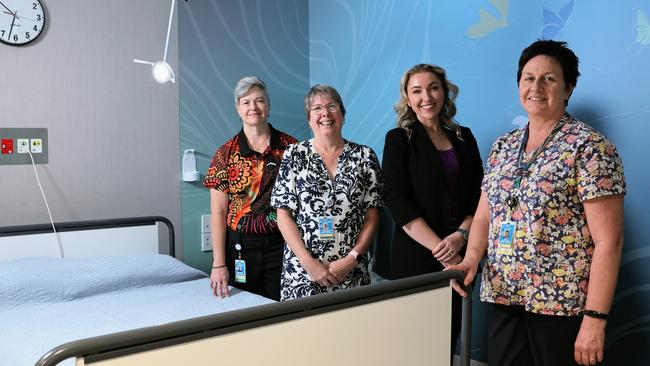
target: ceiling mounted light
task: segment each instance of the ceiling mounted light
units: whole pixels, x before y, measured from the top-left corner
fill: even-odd
[[[166,40],[164,53],[163,60],[155,62],[136,59],[132,60],[136,63],[147,64],[152,66],[152,74],[155,81],[162,84],[169,82],[175,83],[175,76],[173,71],[170,65],[166,61],[170,34],[174,8],[175,8],[175,0],[172,0],[169,18]]]

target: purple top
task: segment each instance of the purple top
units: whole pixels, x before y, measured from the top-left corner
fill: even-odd
[[[446,173],[449,191],[454,198],[457,192],[458,180],[458,162],[455,151],[454,146],[448,150],[438,150]],[[458,205],[457,200],[451,200],[452,204],[452,207],[450,207],[450,217],[456,217],[458,210]]]

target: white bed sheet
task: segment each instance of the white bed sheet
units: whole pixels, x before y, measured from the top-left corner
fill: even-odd
[[[243,291],[232,289],[230,297],[221,300],[212,295],[208,278],[203,274],[200,278],[174,283],[150,284],[143,287],[124,286],[116,291],[107,291],[65,301],[27,302],[23,305],[9,304],[0,297],[0,366],[31,366],[50,349],[67,342],[95,336],[150,326],[164,324],[180,320],[230,311],[273,302],[269,299]],[[73,359],[68,359],[61,365],[74,365]],[[4,265],[11,262],[0,262],[0,276]],[[0,277],[0,287],[7,278]],[[186,266],[175,259],[177,266]],[[188,267],[188,271],[197,271]],[[46,271],[42,276],[48,276]]]

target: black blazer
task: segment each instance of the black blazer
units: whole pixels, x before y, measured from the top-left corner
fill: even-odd
[[[483,173],[483,168],[477,143],[469,128],[461,127],[461,134],[463,141],[457,138],[454,131],[443,129],[454,147],[458,162],[458,185],[455,196],[450,191],[441,157],[420,121],[413,125],[410,140],[403,128],[395,128],[387,133],[384,147],[382,168],[384,177],[383,197],[395,224],[393,239],[388,245],[378,245],[375,255],[389,258],[378,258],[375,272],[387,278],[394,279],[442,270],[442,266],[433,256],[430,251],[412,239],[403,231],[402,226],[416,218],[422,217],[441,239],[454,232],[465,216],[474,214],[478,204]],[[457,205],[457,218],[451,218],[449,212],[453,199]]]

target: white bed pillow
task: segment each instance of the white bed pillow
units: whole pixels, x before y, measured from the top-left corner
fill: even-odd
[[[102,293],[120,291],[127,289],[193,280],[206,277],[205,273],[188,266],[178,260],[167,255],[157,254],[140,254],[127,256],[74,259],[42,258],[25,258],[0,262],[0,309],[4,306],[17,306],[34,303],[69,301]]]

